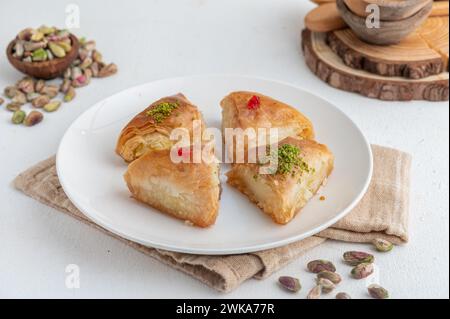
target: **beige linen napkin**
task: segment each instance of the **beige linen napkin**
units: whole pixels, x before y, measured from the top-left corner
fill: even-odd
[[[357,207],[345,217],[330,228],[312,237],[281,247],[264,251],[246,254],[222,256],[207,256],[178,253],[146,247],[113,234],[97,225],[88,219],[73,205],[65,194],[60,184],[56,173],[54,156],[41,162],[19,175],[14,181],[15,187],[31,197],[100,230],[145,254],[150,256],[201,281],[219,291],[228,292],[238,287],[241,283],[250,278],[262,279],[267,277],[282,267],[291,262],[308,250],[324,242],[327,238],[351,242],[369,242],[373,239],[379,237],[385,238],[397,244],[405,243],[408,239],[409,177],[411,157],[407,154],[396,150],[374,145],[372,146],[374,158],[374,170],[371,184],[366,194]]]

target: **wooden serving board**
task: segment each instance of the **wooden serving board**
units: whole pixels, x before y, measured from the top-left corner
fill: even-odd
[[[327,33],[327,43],[334,52],[341,57],[344,63],[351,68],[365,70],[371,73],[386,76],[398,76],[413,79],[418,79],[439,74],[448,70],[449,17],[435,17],[427,19],[425,23],[412,34],[398,44],[386,46],[380,46],[367,43],[361,40],[348,28]]]
[[[378,74],[371,73],[365,70],[352,67],[344,63],[342,58],[332,50],[327,41],[328,37],[334,37],[329,33],[313,32],[306,29],[302,33],[302,46],[306,62],[311,71],[328,84],[336,88],[347,91],[361,94],[368,97],[384,100],[397,101],[421,100],[436,101],[447,101],[449,98],[449,73],[445,72],[418,79],[412,79],[396,76],[385,76]],[[431,59],[433,61],[443,60],[440,54],[436,53]],[[422,58],[420,63],[424,64],[426,60]],[[415,52],[410,52],[409,56],[415,55]]]

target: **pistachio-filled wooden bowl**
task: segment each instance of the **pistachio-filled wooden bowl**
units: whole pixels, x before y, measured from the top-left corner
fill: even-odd
[[[342,18],[358,37],[362,40],[369,43],[379,45],[387,45],[396,44],[406,37],[419,27],[426,19],[430,15],[432,8],[432,1],[428,3],[421,9],[410,17],[404,19],[393,21],[379,21],[379,28],[369,28],[366,24],[366,18],[358,15],[351,11],[347,6],[344,0],[337,0],[337,6]]]
[[[15,68],[21,72],[33,77],[43,79],[52,79],[57,77],[63,74],[64,72],[78,56],[79,48],[80,45],[77,37],[70,33],[71,45],[71,49],[64,57],[46,61],[40,61],[26,62],[19,59],[13,56],[13,52],[17,39],[12,40],[8,46],[6,51],[7,57],[9,61]]]

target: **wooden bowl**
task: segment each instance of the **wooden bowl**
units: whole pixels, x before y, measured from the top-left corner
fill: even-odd
[[[381,45],[389,45],[398,43],[410,34],[420,26],[430,14],[432,9],[432,2],[429,3],[411,17],[396,21],[380,21],[380,28],[368,28],[366,25],[366,18],[358,16],[349,9],[343,0],[337,0],[337,7],[343,19],[347,24],[361,40],[372,44]]]
[[[21,72],[26,74],[35,78],[44,79],[52,79],[57,77],[63,74],[66,69],[70,66],[73,61],[77,58],[80,45],[77,37],[71,34],[70,36],[72,44],[72,50],[66,54],[66,56],[62,58],[55,58],[54,60],[38,62],[24,62],[18,59],[13,56],[13,50],[16,40],[11,41],[7,48],[6,54],[9,61],[15,68]]]
[[[359,16],[363,17],[367,17],[370,13],[366,12],[366,6],[373,4],[377,5],[380,9],[380,19],[386,21],[395,21],[404,19],[412,16],[418,12],[425,7],[429,3],[434,1],[432,0],[364,0],[343,0],[347,6],[351,11]]]

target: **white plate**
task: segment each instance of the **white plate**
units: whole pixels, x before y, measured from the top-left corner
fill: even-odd
[[[72,202],[88,217],[101,226],[121,236],[144,245],[174,251],[199,254],[228,254],[252,252],[284,245],[313,235],[336,222],[355,206],[367,189],[372,174],[372,156],[370,146],[357,126],[342,112],[330,103],[319,97],[287,84],[268,80],[236,76],[195,76],[156,81],[125,90],[94,105],[80,116],[69,128],[62,139],[57,156],[57,172],[64,190]],[[157,99],[180,92],[184,93],[202,112],[208,126],[220,127],[221,115],[220,100],[228,93],[237,90],[247,90],[256,91],[295,106],[313,122],[317,135],[317,140],[328,145],[335,156],[335,168],[326,186],[319,193],[327,198],[321,202],[316,195],[299,214],[287,225],[281,226],[274,223],[244,196],[226,184],[223,173],[229,168],[223,164],[221,177],[223,188],[219,215],[215,225],[206,229],[189,226],[181,221],[161,213],[130,198],[128,190],[122,176],[126,169],[126,164],[114,152],[116,140],[122,128],[135,115]]]

